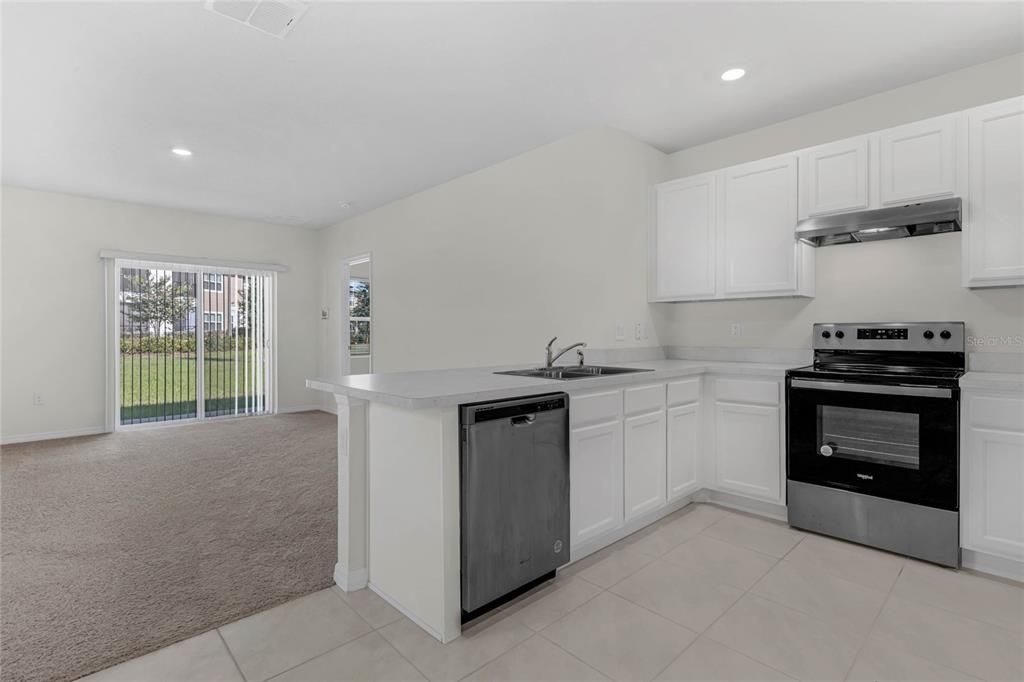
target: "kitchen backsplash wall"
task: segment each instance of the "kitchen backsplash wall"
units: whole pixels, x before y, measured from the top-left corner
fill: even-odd
[[[816,296],[812,299],[766,299],[653,305],[659,338],[666,346],[808,348],[813,322],[944,319],[965,321],[973,344],[968,350],[987,352],[1024,352],[1024,288],[971,290],[961,287],[961,233],[909,239],[820,248],[816,250]],[[996,101],[1024,93],[1024,52],[877,95],[669,155],[669,178],[682,177]]]
[[[1020,288],[969,290],[960,285],[961,234],[953,234],[820,248],[816,252],[816,296],[812,299],[783,298],[654,305],[660,340],[667,346],[708,346],[790,348],[809,348],[811,327],[814,322],[912,320],[965,320],[971,342],[967,350],[991,352],[1024,351],[1024,291]]]

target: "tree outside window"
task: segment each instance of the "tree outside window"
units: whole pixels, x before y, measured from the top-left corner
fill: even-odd
[[[351,278],[349,285],[350,350],[351,355],[370,355],[370,288],[369,281],[359,278]]]

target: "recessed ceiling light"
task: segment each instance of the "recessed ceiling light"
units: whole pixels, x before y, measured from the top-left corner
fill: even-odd
[[[192,151],[186,148],[180,147],[176,147],[171,149],[172,153],[179,156],[186,157],[192,156]]]
[[[347,209],[351,208],[351,203],[346,201],[345,202],[341,202],[339,206],[342,209]]]
[[[746,73],[744,69],[740,68],[733,68],[727,70],[721,74],[721,79],[724,81],[734,81],[739,79],[743,77]]]

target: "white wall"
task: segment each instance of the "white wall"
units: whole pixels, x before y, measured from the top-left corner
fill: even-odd
[[[2,256],[2,409],[0,432],[5,440],[28,435],[99,430],[104,426],[105,389],[104,266],[98,255],[100,248],[284,264],[291,270],[278,276],[278,372],[280,408],[285,410],[317,404],[320,396],[304,387],[304,380],[316,372],[319,278],[315,231],[89,198],[3,187],[0,233]],[[32,405],[33,391],[43,394],[45,406]]]
[[[323,373],[337,372],[341,335],[338,323],[342,286],[338,273],[344,257],[372,252],[374,335],[374,371],[386,371],[542,361],[545,342],[557,334],[563,343],[584,340],[596,347],[659,345],[652,331],[646,340],[636,341],[632,332],[635,321],[651,327],[644,277],[649,186],[664,177],[666,155],[624,134],[607,128],[575,135],[328,228],[321,246],[325,300],[333,312],[321,329]],[[626,326],[627,340],[615,342],[615,323]]]
[[[812,322],[892,320],[965,320],[969,334],[985,336],[1024,334],[1024,291],[1020,288],[970,290],[960,287],[960,234],[954,234],[863,244],[816,249],[816,296],[813,300],[781,299],[654,305],[659,337],[666,345],[764,347],[809,347]],[[1024,54],[1018,54],[787,121],[678,152],[669,156],[669,178],[682,177],[963,109],[1024,93]],[[1020,346],[996,345],[982,350],[1024,352]],[[741,324],[741,336],[730,335],[732,323]]]

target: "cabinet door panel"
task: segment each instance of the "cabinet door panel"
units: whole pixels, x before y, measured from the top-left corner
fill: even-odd
[[[700,407],[699,402],[670,408],[667,413],[667,432],[668,498],[672,500],[695,491],[699,489],[700,425]]]
[[[576,545],[591,538],[619,527],[623,519],[623,435],[621,420],[578,429],[571,431],[570,456],[570,503],[572,544]]]
[[[773,293],[795,293],[797,286],[797,243],[794,238],[797,218],[797,163],[795,157],[786,156],[734,167],[724,171],[723,223],[722,228],[724,272],[724,293],[728,296]]]
[[[1024,472],[1024,433],[988,430],[974,427],[969,429],[966,439],[967,451],[962,459],[964,478],[963,486],[965,494],[961,509],[964,533],[963,545],[968,548],[1018,560],[1024,560]]]
[[[625,510],[627,519],[661,507],[666,501],[666,420],[664,410],[652,414],[626,418],[625,423]]]
[[[968,180],[969,188],[964,235],[966,242],[965,257],[967,286],[992,286],[1024,284],[1024,171],[1024,97],[972,110],[968,115]]]
[[[957,194],[956,179],[956,119],[953,115],[906,125],[884,131],[879,134],[879,153],[880,157],[879,180],[880,202],[885,205],[899,204],[920,200]]]
[[[716,178],[713,173],[658,185],[656,189],[656,217],[652,244],[652,270],[650,297],[654,300],[713,296],[715,291]]]
[[[805,217],[869,208],[869,147],[867,138],[854,138],[810,149],[802,154],[800,167],[801,189],[801,212]]]
[[[727,403],[718,401],[715,406],[716,466],[717,485],[720,489],[773,502],[781,502],[781,468],[780,413],[778,407]]]

